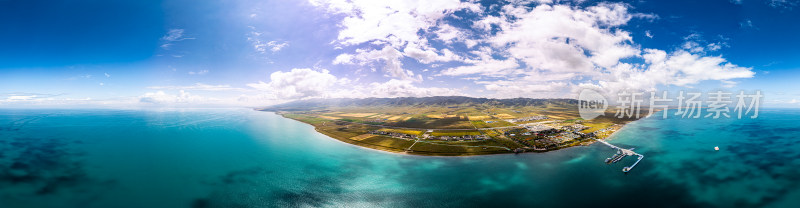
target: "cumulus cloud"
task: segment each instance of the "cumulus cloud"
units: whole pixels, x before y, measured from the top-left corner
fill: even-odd
[[[271,74],[269,82],[260,82],[247,85],[263,93],[257,96],[244,97],[240,99],[265,99],[263,98],[289,100],[311,98],[353,98],[376,97],[413,97],[432,96],[455,95],[463,95],[463,93],[453,89],[433,87],[422,87],[416,82],[411,80],[391,79],[385,82],[372,82],[368,84],[357,84],[346,78],[338,78],[325,69],[315,70],[304,68],[296,68],[286,72],[280,71]]]
[[[709,80],[723,81],[723,83],[728,85],[733,84],[727,80],[738,78],[752,78],[755,74],[750,68],[742,67],[729,63],[724,58],[713,56],[703,56],[680,50],[669,54],[663,50],[653,49],[646,49],[643,56],[647,66],[639,66],[631,64],[621,64],[612,69],[612,73],[602,75],[597,84],[604,91],[611,93],[629,89],[634,89],[655,90],[657,86],[662,85],[687,86]],[[584,86],[589,86],[592,84],[588,84]]]
[[[463,95],[463,94],[453,89],[445,88],[430,87],[428,88],[415,86],[410,80],[401,80],[393,79],[383,83],[370,83],[370,89],[369,96],[376,97],[417,97],[442,96]]]
[[[440,0],[436,1],[416,0],[391,0],[383,1],[361,0],[311,0],[312,5],[326,8],[329,12],[342,14],[346,15],[341,24],[343,29],[339,33],[338,38],[342,44],[352,45],[380,40],[400,44],[407,42],[416,42],[423,38],[418,35],[419,30],[426,30],[436,25],[438,20],[458,10],[476,8],[476,4],[454,0]]]
[[[431,47],[427,39],[421,35],[419,31],[430,31],[437,34],[439,39],[451,44],[453,40],[465,40],[461,31],[449,25],[440,23],[441,19],[457,11],[462,10],[480,12],[480,6],[476,4],[457,0],[426,1],[420,0],[407,1],[403,0],[376,1],[364,0],[347,1],[343,0],[311,0],[312,5],[324,8],[328,12],[347,15],[340,24],[342,28],[338,33],[337,43],[343,45],[356,45],[366,43],[371,45],[369,49],[364,48],[357,50],[352,54],[343,55],[336,58],[333,64],[345,64],[357,59],[361,65],[365,65],[376,62],[383,62],[382,69],[391,77],[403,80],[411,80],[422,81],[421,77],[417,76],[410,70],[404,69],[401,62],[406,57],[414,59],[426,64],[434,62],[444,62],[458,59],[457,55],[449,50],[441,50]],[[475,42],[473,41],[469,44],[474,46]]]
[[[594,86],[608,92],[613,92],[625,89],[653,89],[660,85],[687,86],[708,80],[717,80],[729,85],[733,83],[730,79],[749,78],[754,75],[750,68],[736,66],[720,56],[705,56],[707,52],[716,51],[727,45],[723,42],[707,43],[697,34],[689,35],[680,49],[670,53],[657,49],[643,49],[634,42],[630,33],[619,28],[634,18],[656,18],[651,15],[632,14],[624,4],[602,3],[597,5],[581,8],[576,6],[540,4],[532,7],[512,4],[503,7],[500,15],[496,16],[489,15],[474,24],[476,28],[486,30],[496,27],[497,34],[486,37],[496,52],[477,52],[481,58],[473,59],[471,65],[449,68],[441,71],[439,75],[452,76],[481,75],[491,77],[507,77],[506,81],[476,81],[477,84],[483,84],[488,90],[497,92],[496,96],[506,96],[512,92],[519,91],[534,94],[546,94],[564,89]],[[628,62],[629,59],[639,59],[646,63]],[[514,66],[517,60],[525,65]],[[645,36],[653,37],[648,31]]]
[[[613,30],[609,28],[622,25],[632,18],[623,4],[603,4],[597,6],[593,6],[583,10],[564,5],[541,5],[534,8],[530,11],[517,7],[505,7],[505,12],[516,20],[505,20],[511,23],[498,25],[502,31],[490,40],[495,47],[507,49],[511,57],[521,60],[534,69],[558,71],[591,72],[596,66],[609,67],[618,63],[620,59],[637,55],[637,48],[629,43],[632,39],[628,32],[620,30]]]
[[[311,97],[323,96],[334,87],[337,83],[346,82],[346,79],[338,79],[327,70],[316,71],[308,68],[296,68],[286,72],[279,71],[271,74],[269,83],[260,82],[248,84],[250,87],[273,94],[280,98],[287,99],[293,99]]]
[[[519,96],[530,97],[552,96],[563,97],[582,87],[601,88],[605,93],[625,89],[652,89],[666,85],[687,87],[705,81],[718,81],[725,86],[736,85],[734,79],[754,77],[751,68],[735,65],[719,55],[708,55],[727,46],[724,41],[708,42],[697,34],[689,35],[683,43],[670,50],[645,48],[635,43],[631,32],[622,29],[633,19],[656,20],[659,16],[632,12],[629,5],[618,3],[605,3],[583,4],[555,1],[512,1],[500,6],[492,13],[485,12],[483,7],[477,4],[455,0],[423,1],[314,0],[310,2],[330,13],[343,15],[337,40],[332,43],[338,46],[355,46],[353,51],[341,54],[333,60],[332,64],[349,64],[372,68],[382,68],[384,73],[394,81],[385,82],[399,86],[403,83],[422,82],[422,77],[414,70],[404,67],[404,61],[415,60],[424,66],[419,69],[445,67],[433,76],[464,77],[476,77],[470,81],[496,93],[495,97]],[[448,19],[474,18],[470,26],[451,24]],[[646,30],[644,37],[653,38],[653,34]],[[466,16],[457,16],[457,12],[471,14]]]
[[[439,75],[456,76],[480,74],[478,75],[497,77],[506,77],[510,75],[521,73],[517,59],[512,58],[508,58],[504,60],[494,58],[492,48],[488,47],[481,47],[480,49],[472,52],[475,58],[465,59],[464,61],[467,65],[445,69],[440,72]]]
[[[403,64],[401,60],[403,56],[401,52],[391,47],[387,46],[379,50],[357,50],[355,54],[344,54],[337,56],[333,63],[338,64],[358,64],[362,66],[368,66],[372,67],[381,66],[389,76],[405,80],[421,80],[421,76],[417,76],[410,70],[403,69]]]

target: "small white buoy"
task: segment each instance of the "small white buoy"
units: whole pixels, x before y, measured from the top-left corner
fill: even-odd
[[[719,151],[719,147],[717,146],[715,146],[714,149],[715,151]]]

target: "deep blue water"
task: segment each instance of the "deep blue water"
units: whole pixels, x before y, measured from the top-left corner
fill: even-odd
[[[627,158],[617,164],[607,165],[602,161],[616,151],[600,144],[539,154],[501,155],[462,157],[423,157],[379,152],[342,143],[315,132],[311,126],[269,113],[242,109],[195,109],[187,110],[0,110],[0,207],[284,207],[288,206],[383,207],[474,207],[483,206],[600,207],[614,206],[659,207],[800,207],[800,110],[762,110],[759,119],[685,119],[652,117],[628,125],[609,141],[623,147],[634,147],[646,157],[632,172],[623,175],[621,168],[633,162],[634,158]]]

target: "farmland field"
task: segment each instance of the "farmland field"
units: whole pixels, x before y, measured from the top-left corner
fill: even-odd
[[[614,124],[624,124],[634,119],[620,119],[615,117],[610,109],[605,115],[589,121],[580,119],[575,105],[558,102],[546,102],[540,105],[516,106],[512,107],[486,104],[476,105],[409,105],[387,106],[376,105],[364,106],[345,106],[303,111],[280,111],[281,115],[313,125],[318,132],[347,143],[387,151],[423,155],[465,155],[509,153],[518,148],[526,149],[532,146],[532,139],[522,135],[529,130],[518,125],[537,122],[544,122],[561,132],[563,126],[579,124],[589,127],[579,133],[596,133],[597,137],[606,138],[622,126]],[[419,136],[419,141],[409,138],[395,138],[388,136],[370,134],[375,130]],[[532,117],[547,116],[545,120],[520,121],[515,123],[505,121],[509,119]],[[484,135],[485,140],[475,140],[463,137],[467,135],[475,136]],[[580,142],[571,142],[567,145],[561,145],[548,150],[563,148],[575,145]],[[442,140],[438,138],[425,139],[429,136],[434,137],[446,136],[453,137]],[[499,127],[513,127],[511,128],[487,129]],[[577,139],[574,141],[588,141],[585,139]]]

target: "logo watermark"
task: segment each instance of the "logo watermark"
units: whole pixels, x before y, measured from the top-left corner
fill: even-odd
[[[585,120],[590,120],[605,114],[605,111],[608,107],[608,103],[603,95],[593,90],[589,89],[583,89],[579,95],[578,100],[579,113],[581,117]]]
[[[763,97],[761,91],[746,92],[742,90],[736,93],[719,90],[705,93],[680,91],[676,94],[670,94],[666,91],[656,92],[650,92],[622,91],[617,94],[614,110],[616,118],[638,118],[651,115],[659,111],[664,111],[661,116],[666,119],[671,115],[683,118],[728,118],[735,117],[739,119],[746,117],[754,119],[758,117],[761,101]],[[601,94],[591,89],[585,89],[578,95],[578,107],[581,118],[588,121],[604,114],[609,105],[608,100]],[[676,109],[676,113],[666,112],[671,109]]]

